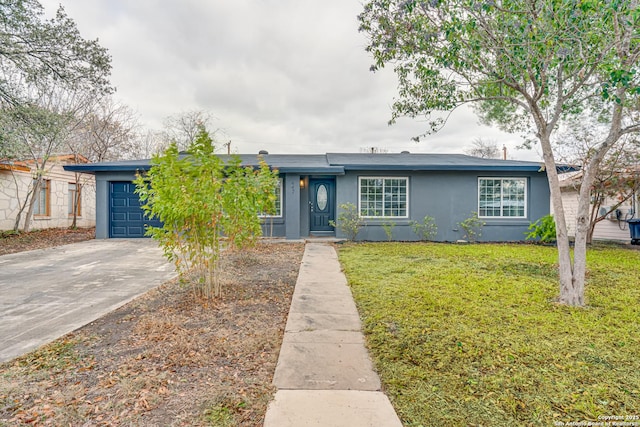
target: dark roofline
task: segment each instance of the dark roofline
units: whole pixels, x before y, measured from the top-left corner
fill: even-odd
[[[281,173],[288,173],[311,174],[334,175],[345,175],[345,168],[341,166],[329,166],[327,167],[273,167]]]
[[[361,170],[366,171],[463,171],[544,172],[544,166],[542,162],[519,161],[491,159],[483,159],[457,154],[410,154],[406,153],[392,154],[366,154],[328,153],[324,155],[264,155],[263,157],[272,168],[284,173],[339,175],[344,175],[345,171]],[[64,169],[68,171],[85,173],[108,172],[123,172],[148,171],[150,167],[150,159],[141,160],[65,165]],[[244,165],[255,166],[259,163],[257,155],[241,155]],[[557,165],[557,171],[564,172],[576,170],[573,166],[565,165]],[[228,156],[222,155],[223,160]]]
[[[383,170],[406,171],[541,171],[542,167],[540,165],[522,166],[505,165],[503,166],[479,165],[392,165],[392,168],[388,165],[356,164],[344,165],[345,171],[350,170],[379,171]]]
[[[344,166],[345,171],[355,170],[372,171],[392,170],[397,171],[515,171],[542,172],[546,169],[543,164],[533,165],[468,165],[426,165],[422,166],[418,165],[393,165],[393,169],[388,165],[354,164]],[[573,166],[565,165],[557,165],[556,169],[561,173],[568,172],[576,170]]]

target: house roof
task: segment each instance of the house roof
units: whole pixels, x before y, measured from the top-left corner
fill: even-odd
[[[544,165],[540,162],[491,159],[485,159],[459,154],[415,154],[407,153],[385,154],[345,153],[330,153],[326,154],[266,154],[262,156],[273,169],[277,169],[282,173],[342,175],[348,170],[427,171],[441,170],[460,171],[512,171],[517,172],[534,171],[544,171]],[[89,173],[127,171],[144,171],[150,169],[150,160],[146,159],[64,166],[65,170]],[[252,154],[241,154],[240,157],[243,165],[252,166],[258,165],[258,155]],[[221,155],[222,160],[227,160],[229,156]],[[562,166],[558,166],[559,170],[564,170]]]
[[[276,169],[283,173],[317,174],[334,175],[344,175],[344,168],[340,165],[330,165],[327,159],[327,155],[320,154],[312,154],[308,155],[298,154],[267,154],[262,156],[272,169]],[[258,164],[258,157],[255,155],[240,155],[242,160],[242,164],[254,166]],[[225,155],[220,157],[225,160],[230,157]]]
[[[327,157],[330,164],[342,165],[347,170],[399,170],[414,171],[445,170],[460,171],[464,170],[511,171],[538,171],[544,166],[540,162],[488,159],[459,154],[413,154],[409,153],[389,154],[328,153]]]
[[[0,159],[0,170],[30,172],[30,167],[23,161],[17,161],[6,159]]]
[[[31,167],[34,163],[33,159],[22,160],[0,159],[0,170],[12,170],[16,171],[29,172],[31,171]],[[48,162],[71,163],[87,163],[90,161],[85,157],[78,154],[64,154],[62,155],[53,155],[48,158]],[[37,160],[41,162],[41,159]]]

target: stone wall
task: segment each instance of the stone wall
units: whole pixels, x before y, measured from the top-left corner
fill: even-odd
[[[68,215],[69,197],[69,183],[80,183],[82,189],[81,194],[81,214],[77,219],[77,227],[95,227],[95,181],[93,175],[80,174],[64,171],[62,163],[52,163],[47,166],[47,171],[44,177],[50,185],[49,216],[33,216],[30,225],[31,229],[36,229],[68,227],[72,224],[73,216]],[[0,230],[12,230],[20,204],[24,202],[33,179],[33,173],[17,170],[12,171],[6,170],[0,170]],[[22,230],[28,206],[23,212],[20,226]],[[16,182],[19,190],[16,194]]]

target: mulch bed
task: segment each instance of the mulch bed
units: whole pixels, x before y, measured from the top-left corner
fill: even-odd
[[[55,228],[51,229],[45,229],[32,231],[28,233],[24,233],[0,232],[0,255],[15,253],[29,250],[46,248],[93,239],[95,238],[95,228],[80,228],[76,229],[60,228]]]

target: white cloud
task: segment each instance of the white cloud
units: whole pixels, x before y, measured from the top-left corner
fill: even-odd
[[[232,148],[239,152],[255,152],[264,148],[273,153],[309,153],[358,151],[364,147],[383,147],[393,152],[404,150],[415,152],[461,152],[475,138],[493,139],[508,146],[511,157],[537,159],[537,153],[515,152],[519,138],[479,124],[473,113],[467,109],[456,111],[444,129],[416,144],[410,139],[426,130],[426,123],[416,120],[403,119],[393,126],[386,126],[390,116],[390,106],[396,93],[396,78],[391,70],[374,73],[368,72],[371,59],[364,49],[367,40],[358,31],[357,15],[362,7],[358,0],[260,0],[172,0],[44,0],[43,5],[51,14],[60,1],[86,38],[98,38],[113,57],[112,83],[118,88],[117,97],[140,113],[143,123],[150,128],[160,128],[165,117],[189,110],[206,110],[218,118],[216,125],[225,131],[225,138],[232,140]]]

